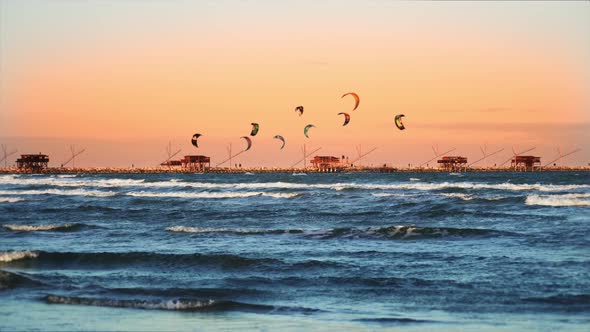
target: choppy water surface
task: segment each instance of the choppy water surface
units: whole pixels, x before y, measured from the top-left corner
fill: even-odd
[[[428,173],[364,174],[124,175],[0,175],[0,329],[91,330],[162,330],[251,329],[378,330],[382,329],[427,330],[587,330],[590,321],[590,180],[588,173],[562,173],[434,174]]]

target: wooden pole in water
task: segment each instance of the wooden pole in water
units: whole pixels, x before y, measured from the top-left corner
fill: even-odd
[[[72,167],[74,170],[75,166],[75,157],[76,157],[86,151],[84,150],[86,149],[81,149],[80,151],[76,152],[75,150],[75,146],[71,144],[70,148],[72,155],[68,160],[62,163],[62,166],[66,166],[71,160],[72,164]]]
[[[490,154],[485,154],[484,157],[477,160],[473,162],[466,166],[470,167],[469,166],[473,165],[478,162],[484,160],[488,157],[490,157],[504,150],[504,148],[502,148]]]
[[[572,151],[562,155],[560,150],[559,153],[559,157],[553,160],[542,166],[542,167],[546,167],[553,163],[558,161],[565,157],[580,151],[582,150],[579,148]]]
[[[303,156],[305,157],[299,160],[295,163],[290,167],[294,167],[303,161],[312,154],[320,150],[322,148],[320,147],[316,149],[305,155]]]
[[[375,151],[376,149],[377,151],[377,147],[374,148],[363,154],[360,154],[357,159],[355,159],[349,163],[353,163],[362,158]]]
[[[233,155],[230,154],[229,158],[226,159],[217,164],[215,167],[217,167],[229,161],[232,162],[232,158],[234,158],[247,151],[248,150],[243,150]],[[230,152],[231,150],[231,144],[230,146]],[[231,168],[231,165],[230,166]]]
[[[303,169],[307,169],[307,157],[305,155],[305,143],[303,143]]]
[[[435,151],[435,157],[419,165],[419,167],[421,167],[426,164],[434,160],[440,156],[451,152],[457,149],[455,148],[453,148],[447,151],[437,155],[438,149],[432,151]]]

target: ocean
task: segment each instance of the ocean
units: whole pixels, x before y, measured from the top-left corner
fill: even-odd
[[[276,174],[156,174],[0,175],[0,330],[88,330],[163,331],[173,330],[362,331],[386,330],[423,331],[588,331],[590,327],[590,175],[582,172],[500,173]]]

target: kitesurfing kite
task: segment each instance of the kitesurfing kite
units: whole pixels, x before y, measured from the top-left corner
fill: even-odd
[[[316,127],[312,124],[307,124],[309,125],[305,126],[304,130],[304,134],[306,138],[309,138],[308,133],[309,129],[314,128]]]
[[[396,125],[398,129],[403,130],[405,129],[405,127],[402,121],[402,117],[406,117],[405,116],[404,114],[399,114],[395,116],[395,120],[394,120]]]
[[[249,137],[245,136],[240,137],[244,139],[245,139],[248,145],[247,146],[245,150],[243,151],[246,151],[250,149],[252,145],[252,141]]]
[[[252,127],[251,134],[249,135],[254,136],[256,136],[257,132],[258,134],[259,128],[259,124],[257,123],[251,123]]]
[[[282,145],[281,145],[280,149],[283,149],[285,145],[285,140],[283,136],[279,135],[276,135],[272,138],[276,139],[280,139],[278,140],[282,141]]]
[[[192,138],[191,141],[192,145],[193,145],[198,148],[198,143],[197,139],[201,136],[203,136],[199,133],[195,133]]]
[[[299,116],[301,116],[302,115],[304,111],[304,107],[302,106],[297,106],[295,109],[296,112],[299,112]]]
[[[350,119],[350,115],[347,113],[341,112],[337,114],[339,115],[343,115],[345,116],[345,120],[343,124],[343,126],[345,126],[349,123]]]
[[[357,109],[359,105],[360,101],[360,100],[359,96],[355,93],[353,92],[349,92],[351,93],[347,93],[343,94],[341,98],[343,98],[348,95],[351,95],[355,100],[355,105],[353,109],[351,110],[353,111]]]

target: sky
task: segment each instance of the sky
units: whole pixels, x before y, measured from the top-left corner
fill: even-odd
[[[289,166],[300,158],[303,143],[308,150],[321,147],[319,154],[356,157],[359,144],[362,151],[378,148],[364,159],[365,164],[416,165],[433,157],[431,146],[438,146],[441,152],[451,148],[473,161],[481,157],[480,146],[486,145],[489,152],[505,148],[487,163],[499,163],[510,157],[511,151],[537,147],[531,153],[542,156],[543,164],[572,149],[583,149],[563,162],[573,165],[588,165],[590,157],[590,2],[394,1],[222,1],[139,0],[0,0],[0,142],[21,153],[49,153],[52,166],[67,160],[71,143],[87,150],[76,160],[79,166],[153,166],[165,159],[168,142],[184,154],[206,154],[214,164],[225,159],[229,143],[235,153],[246,146],[240,137],[249,134],[251,121],[261,124],[252,149],[235,161],[247,166]],[[341,98],[342,94],[354,91],[361,97],[359,108],[353,111],[353,98]],[[397,130],[393,121],[395,114],[404,114],[405,131]],[[189,140],[194,133],[202,133],[199,149],[192,147]],[[282,151],[272,136],[282,134],[288,143]],[[339,111],[351,114],[350,124],[343,127]],[[303,136],[303,126],[314,123],[309,139]],[[300,118],[293,109],[300,104],[306,109]]]

